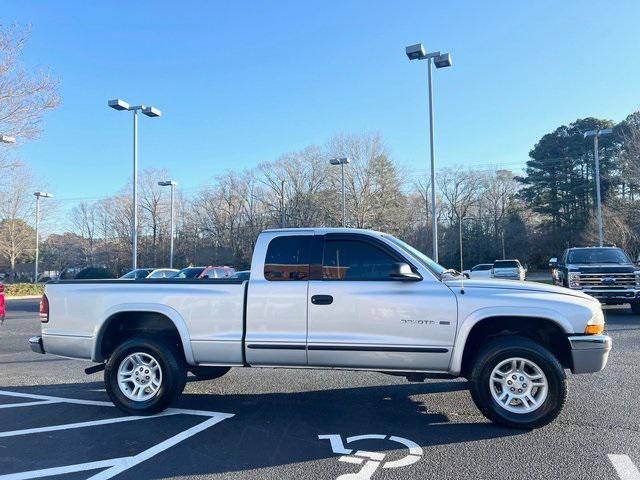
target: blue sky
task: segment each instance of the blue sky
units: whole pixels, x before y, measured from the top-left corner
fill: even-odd
[[[415,171],[425,170],[428,162],[426,63],[407,61],[404,46],[422,41],[429,50],[450,51],[455,66],[435,72],[436,144],[439,165],[522,167],[533,144],[545,133],[578,117],[597,116],[618,121],[640,106],[640,59],[636,35],[640,4],[636,1],[437,2],[327,1],[271,2],[56,1],[44,2],[11,0],[4,3],[3,22],[32,23],[33,34],[26,53],[27,64],[48,66],[62,79],[62,106],[47,117],[43,137],[21,147],[16,153],[30,164],[62,202],[75,203],[78,198],[96,198],[117,192],[127,181],[131,167],[131,115],[109,109],[105,102],[114,97],[158,106],[164,113],[160,119],[141,117],[140,167],[168,168],[186,191],[194,191],[217,173],[227,169],[249,167],[312,144],[324,144],[334,133],[380,132],[395,159]]]

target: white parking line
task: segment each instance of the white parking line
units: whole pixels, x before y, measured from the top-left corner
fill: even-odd
[[[39,433],[88,427],[141,420],[152,418],[156,418],[169,415],[174,415],[177,413],[175,412],[166,411],[152,416],[137,416],[119,417],[93,421],[55,425],[51,426],[34,428],[19,430],[0,432],[0,438],[10,437],[24,435]]]
[[[25,480],[78,472],[110,467],[120,463],[130,457],[122,457],[124,458],[119,458],[79,464],[36,470],[22,472],[0,476],[0,479],[5,480]]]
[[[43,401],[25,402],[9,404],[0,404],[0,409],[7,408],[14,408],[34,406],[41,405],[57,403],[62,403],[56,400],[45,400]]]
[[[105,468],[106,469],[92,476],[89,480],[107,480],[157,455],[183,441],[234,415],[225,413],[188,409],[172,408],[152,416],[139,416],[119,417],[108,419],[2,432],[0,432],[0,438],[45,432],[58,431],[102,425],[163,417],[180,414],[209,417],[204,421],[165,440],[133,456],[116,458],[92,462],[0,475],[0,480],[25,480]],[[2,405],[6,408],[17,408],[25,406],[34,406],[55,403],[65,403],[98,406],[105,406],[114,407],[112,403],[106,402],[29,394],[18,392],[0,391],[0,395],[22,398],[29,398],[37,401]]]
[[[113,403],[109,402],[88,400],[67,398],[23,393],[21,392],[4,391],[0,390],[0,395],[21,398],[28,398],[36,400],[43,400],[76,404],[90,405],[97,406],[107,406],[114,407]]]
[[[613,454],[609,454],[608,457],[615,469],[618,475],[621,480],[640,480],[640,472],[628,455]]]

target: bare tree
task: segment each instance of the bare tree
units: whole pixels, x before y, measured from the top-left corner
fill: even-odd
[[[17,261],[31,259],[35,246],[35,230],[27,223],[26,219],[33,218],[34,214],[33,189],[33,177],[29,170],[22,164],[6,170],[0,190],[0,256],[9,262],[10,270],[10,280],[13,281]]]
[[[58,93],[59,81],[47,70],[41,70],[27,69],[22,62],[23,50],[29,38],[30,29],[14,25],[0,25],[0,132],[4,135],[14,136],[19,140],[36,138],[41,133],[43,116],[48,111],[56,108],[60,101]]]

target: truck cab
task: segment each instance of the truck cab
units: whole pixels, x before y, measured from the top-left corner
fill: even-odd
[[[640,268],[632,262],[629,256],[621,249],[617,247],[575,247],[566,249],[560,258],[551,258],[549,262],[555,284],[574,290],[586,293],[606,304],[619,304],[630,303],[633,313],[640,314]]]

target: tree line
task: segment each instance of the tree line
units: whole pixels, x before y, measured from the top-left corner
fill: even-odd
[[[595,244],[597,240],[593,138],[583,138],[584,131],[612,127],[613,134],[600,139],[600,154],[606,242],[622,246],[636,259],[640,252],[640,112],[633,113],[620,123],[594,118],[579,119],[543,136],[529,153],[525,168],[520,173],[502,169],[480,169],[462,166],[437,171],[436,208],[440,262],[449,267],[460,268],[460,231],[462,235],[464,266],[505,258],[517,258],[533,267],[544,268],[547,260],[569,246]],[[241,269],[249,267],[254,241],[261,230],[278,227],[341,226],[342,217],[340,168],[329,164],[330,158],[347,157],[352,161],[345,169],[347,226],[391,232],[430,255],[432,239],[429,177],[410,170],[392,156],[380,134],[335,135],[322,146],[314,145],[245,170],[228,170],[194,192],[177,189],[175,203],[175,266],[229,264]],[[131,230],[132,224],[131,185],[124,185],[121,191],[98,201],[80,201],[68,213],[68,230],[41,239],[41,271],[94,266],[106,267],[116,275],[128,270],[131,263]],[[36,138],[42,127],[42,117],[59,102],[57,81],[46,71],[26,71],[19,62],[29,32],[15,27],[1,27],[0,32],[0,132],[23,139]],[[20,265],[33,261],[35,243],[33,191],[36,177],[27,164],[11,157],[0,148],[0,270],[13,278]],[[180,173],[148,168],[140,175],[138,265],[153,267],[167,266],[169,251],[169,190],[156,184]],[[55,207],[55,200],[43,202],[43,217],[61,220],[62,212],[46,211]]]

